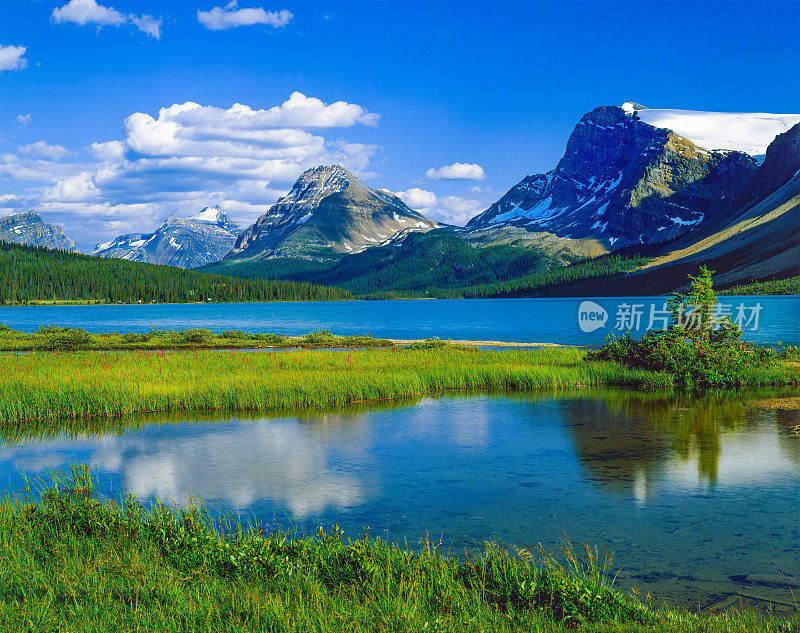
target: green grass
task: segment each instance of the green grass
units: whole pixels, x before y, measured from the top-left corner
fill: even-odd
[[[379,339],[368,336],[338,336],[324,329],[298,337],[276,334],[228,330],[220,332],[196,328],[179,331],[153,329],[143,333],[92,333],[79,328],[54,326],[42,327],[33,333],[13,330],[0,324],[0,351],[95,350],[101,351],[144,350],[216,349],[317,348],[391,347],[394,343],[385,339]]]
[[[678,631],[683,632],[796,631],[800,620],[782,622],[754,614],[735,614],[705,618],[642,603],[614,589],[608,567],[589,546],[578,552],[566,543],[557,554],[505,551],[489,544],[480,552],[464,552],[459,559],[426,542],[414,551],[371,538],[349,540],[336,531],[305,538],[279,532],[265,533],[257,525],[246,530],[233,521],[214,524],[201,505],[192,503],[187,509],[170,509],[157,504],[146,509],[130,497],[123,504],[94,499],[91,478],[86,468],[74,468],[71,477],[55,473],[39,499],[5,500],[0,507],[0,631],[342,631],[358,633],[392,631]]]
[[[587,361],[585,351],[569,348],[548,348],[539,350],[479,351],[447,347],[428,349],[366,349],[349,352],[289,351],[278,353],[251,353],[212,351],[103,353],[90,351],[14,353],[0,354],[0,422],[7,424],[17,421],[122,416],[146,412],[282,412],[343,406],[354,402],[407,397],[448,389],[523,391],[614,386],[648,389],[673,387],[673,375],[626,367],[609,361]],[[800,372],[797,368],[777,365],[751,372],[748,385],[799,384]]]

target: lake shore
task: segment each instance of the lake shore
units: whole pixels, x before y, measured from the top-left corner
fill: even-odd
[[[523,348],[564,347],[559,343],[480,340],[398,339],[377,338],[370,336],[342,336],[323,330],[300,336],[231,330],[219,332],[197,328],[178,331],[153,329],[149,332],[139,333],[94,333],[78,328],[52,326],[40,328],[33,332],[23,332],[0,326],[0,352],[11,351],[114,351],[137,350],[155,351],[178,350],[261,350],[310,349],[347,349],[404,346],[428,346],[442,344],[468,347]]]
[[[244,526],[234,518],[218,523],[196,502],[183,509],[156,505],[146,510],[134,497],[120,503],[97,499],[89,469],[74,466],[71,474],[56,471],[39,491],[39,499],[5,500],[0,506],[0,557],[0,630],[17,630],[10,623],[25,622],[33,630],[284,631],[487,631],[611,632],[672,631],[680,633],[783,632],[794,630],[800,620],[743,612],[693,614],[679,609],[659,606],[654,598],[614,589],[614,568],[591,547],[575,548],[565,541],[556,552],[502,549],[492,544],[457,558],[437,544],[424,540],[416,550],[368,537],[352,540],[335,530],[306,537],[263,529],[260,525]]]
[[[413,397],[445,390],[496,390],[524,392],[545,389],[589,389],[597,387],[629,387],[641,389],[670,389],[676,386],[675,377],[669,373],[628,367],[614,362],[587,359],[587,352],[574,348],[513,349],[494,351],[454,346],[435,340],[417,346],[336,351],[292,350],[277,354],[245,354],[203,350],[168,353],[157,351],[124,351],[113,355],[95,351],[61,351],[25,354],[6,354],[2,359],[6,371],[0,372],[0,424],[34,420],[118,417],[146,412],[227,412],[276,413],[341,406],[360,402]],[[776,364],[749,372],[745,385],[752,386],[800,384],[800,369]]]

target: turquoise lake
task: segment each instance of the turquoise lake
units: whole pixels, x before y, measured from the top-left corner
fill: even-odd
[[[455,300],[422,300],[221,304],[0,307],[0,322],[13,328],[28,331],[50,324],[79,327],[95,332],[119,331],[142,332],[154,327],[165,329],[206,328],[216,330],[235,329],[299,335],[325,328],[337,334],[371,334],[377,337],[412,339],[435,337],[444,339],[537,342],[590,345],[601,344],[609,333],[619,334],[630,329],[634,335],[642,335],[654,316],[653,326],[662,327],[659,312],[664,306],[666,297],[603,297],[593,298]],[[749,296],[745,297],[720,297],[720,303],[735,319],[741,311],[744,339],[766,344],[800,344],[800,296]],[[579,310],[584,301],[591,301],[607,312],[605,326],[586,333],[578,325]],[[758,318],[749,322],[756,310]]]
[[[415,547],[426,537],[457,556],[490,540],[511,548],[554,547],[562,537],[591,544],[614,556],[617,584],[693,610],[734,606],[780,613],[794,613],[800,575],[800,412],[761,410],[747,402],[779,392],[684,395],[595,390],[581,393],[485,394],[430,398],[293,417],[136,417],[120,422],[93,421],[76,433],[53,423],[0,430],[0,492],[6,496],[23,493],[26,479],[45,478],[50,470],[86,462],[98,476],[102,494],[185,504],[190,494],[205,501],[213,511],[238,513],[244,520],[301,532],[338,525],[353,537],[368,533]],[[598,345],[611,332],[622,333],[620,311],[641,313],[634,335],[644,333],[651,311],[663,307],[664,296],[584,299],[432,300],[308,303],[77,306],[0,308],[0,323],[26,331],[50,324],[81,327],[94,332],[184,328],[237,329],[300,335],[319,329],[400,339],[428,338]],[[744,328],[744,338],[765,344],[799,344],[800,299],[793,297],[720,297],[734,315],[738,307],[758,321]],[[583,302],[592,301],[592,312],[605,311],[605,325],[588,332],[579,326]]]
[[[757,393],[720,396],[680,396],[607,391],[589,394],[464,395],[312,415],[275,418],[141,418],[71,434],[55,426],[24,426],[2,432],[0,475],[5,495],[22,494],[25,478],[46,477],[49,470],[87,462],[99,478],[101,494],[117,497],[128,492],[142,499],[185,504],[189,494],[201,499],[214,511],[238,512],[242,519],[302,532],[339,525],[352,537],[368,533],[415,547],[426,537],[456,555],[492,540],[507,547],[553,547],[563,535],[575,543],[587,542],[613,555],[618,587],[650,591],[662,601],[695,609],[732,599],[751,608],[791,612],[792,587],[766,585],[757,578],[800,578],[800,439],[791,429],[800,422],[799,411],[765,411],[746,404]]]

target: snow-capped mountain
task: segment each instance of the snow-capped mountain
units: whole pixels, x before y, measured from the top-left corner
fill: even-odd
[[[640,110],[604,105],[583,116],[569,138],[564,156],[555,169],[547,173],[528,176],[488,209],[467,223],[467,232],[483,232],[501,227],[517,227],[536,235],[553,235],[564,238],[597,240],[609,248],[666,241],[677,237],[708,219],[723,202],[731,199],[745,186],[757,169],[756,161],[745,153],[729,150],[716,151],[705,149],[668,129],[654,127],[639,116]]]
[[[229,252],[234,245],[240,231],[239,226],[229,220],[225,212],[217,206],[205,208],[189,218],[170,217],[155,232],[148,234],[135,233],[120,236],[109,242],[97,245],[93,251],[92,255],[174,266],[184,268],[192,268],[220,260]]]
[[[0,240],[61,250],[78,253],[79,250],[74,242],[64,234],[60,227],[45,223],[42,217],[37,212],[30,211],[0,218]]]
[[[800,123],[777,137],[767,148],[764,162],[744,189],[707,224],[664,247],[643,269],[602,282],[602,293],[612,295],[629,293],[632,287],[642,294],[659,294],[668,292],[685,283],[687,274],[695,274],[702,264],[716,272],[715,281],[719,286],[800,276]],[[588,287],[570,289],[580,295]]]
[[[356,253],[372,246],[390,243],[413,231],[426,231],[439,226],[411,209],[396,196],[387,191],[371,189],[353,174],[338,165],[316,167],[303,173],[286,196],[282,197],[254,224],[242,233],[228,258],[249,259],[261,259],[267,257],[294,257],[323,260],[339,254]]]
[[[710,149],[723,149],[739,151],[760,157],[764,155],[767,147],[778,134],[784,133],[800,121],[800,114],[745,113],[696,111],[673,109],[653,109],[631,102],[625,102],[621,108],[629,115],[635,114],[639,119],[655,127],[668,128],[699,146]]]
[[[767,147],[765,160],[749,183],[731,203],[717,216],[716,221],[704,227],[696,234],[684,238],[675,243],[664,256],[655,258],[647,269],[654,276],[676,276],[697,268],[701,263],[718,272],[717,278],[720,283],[743,282],[800,275],[800,123],[780,135]]]

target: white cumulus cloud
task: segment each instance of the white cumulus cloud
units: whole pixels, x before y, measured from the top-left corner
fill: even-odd
[[[72,202],[83,202],[96,198],[98,194],[97,188],[93,181],[92,174],[87,172],[86,172],[58,181],[55,186],[45,192],[43,199],[49,201]]]
[[[27,67],[28,62],[24,55],[27,49],[25,46],[4,45],[0,45],[0,71],[9,70],[18,70]]]
[[[95,142],[90,145],[89,149],[97,159],[104,161],[113,160],[122,158],[124,151],[124,144],[120,141],[99,142]]]
[[[61,145],[49,145],[43,141],[39,141],[26,145],[18,147],[19,154],[35,157],[43,158],[55,161],[59,160],[73,153]]]
[[[455,195],[437,196],[434,192],[415,187],[404,191],[393,192],[404,201],[408,206],[435,221],[450,224],[463,225],[478,213],[488,206],[487,201],[474,195],[470,197],[464,197]],[[489,192],[488,187],[485,191],[477,192],[471,191],[472,194]]]
[[[204,206],[220,204],[241,224],[250,224],[288,190],[303,170],[322,164],[340,164],[364,177],[380,147],[339,137],[342,129],[356,125],[373,127],[380,118],[362,106],[344,102],[329,103],[295,92],[284,103],[262,110],[238,103],[225,109],[190,102],[163,107],[156,113],[134,112],[123,121],[124,136],[119,139],[93,142],[86,147],[84,160],[67,158],[75,155],[64,147],[39,141],[22,147],[15,153],[0,154],[0,176],[12,179],[21,190],[16,191],[29,207],[52,214],[82,246],[112,239],[124,225],[127,231],[150,231],[169,215],[191,216]],[[326,138],[327,130],[337,130],[336,138]]]
[[[286,26],[293,19],[293,14],[287,10],[273,11],[266,11],[263,7],[247,8],[239,8],[236,0],[223,7],[215,7],[208,11],[198,10],[197,15],[198,21],[209,30],[225,30],[237,27],[262,24],[278,28]]]
[[[149,15],[136,15],[132,14],[126,15],[111,7],[106,7],[97,3],[96,0],[71,0],[66,4],[54,9],[51,15],[54,22],[59,23],[69,22],[84,26],[88,24],[95,25],[99,28],[106,26],[120,27],[125,24],[132,24],[142,32],[156,39],[160,39],[162,20]]]
[[[26,126],[30,124],[32,120],[32,114],[25,114],[23,115],[21,114],[16,116],[16,121],[19,126]]]
[[[486,177],[483,169],[480,165],[455,162],[451,165],[447,165],[437,168],[431,168],[426,171],[426,177],[430,179],[441,180],[482,180]]]
[[[410,207],[415,210],[424,212],[436,205],[437,197],[434,192],[415,187],[404,191],[393,192]]]
[[[145,14],[138,16],[132,15],[128,16],[129,21],[142,32],[158,40],[161,36],[162,17],[157,19],[150,15]]]

